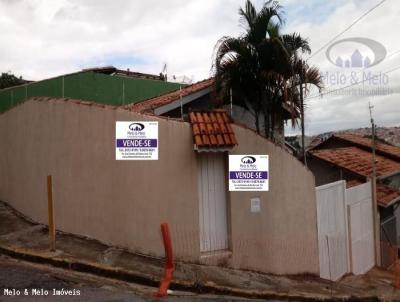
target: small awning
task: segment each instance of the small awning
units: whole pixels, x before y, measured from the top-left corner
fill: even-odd
[[[215,109],[217,110],[205,111],[195,111],[189,113],[190,121],[192,128],[194,145],[194,149],[199,152],[205,151],[208,152],[227,151],[232,149],[237,143],[234,132],[231,126],[231,120],[225,110],[221,109]]]

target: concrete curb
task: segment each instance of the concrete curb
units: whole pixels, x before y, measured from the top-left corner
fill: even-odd
[[[79,272],[89,273],[101,276],[135,283],[148,286],[158,287],[160,281],[153,276],[133,271],[120,268],[103,265],[97,263],[69,258],[64,258],[50,253],[39,253],[31,250],[19,248],[12,246],[0,244],[0,253],[15,258],[32,262],[46,264],[65,269],[73,270]],[[263,290],[262,291],[252,290],[222,286],[217,285],[211,282],[197,283],[190,281],[176,280],[172,280],[170,287],[173,290],[179,290],[192,292],[200,294],[215,294],[247,298],[262,299],[270,299],[292,301],[369,301],[380,301],[378,297],[374,296],[359,297],[349,296],[335,297],[319,295],[305,294],[295,294]]]

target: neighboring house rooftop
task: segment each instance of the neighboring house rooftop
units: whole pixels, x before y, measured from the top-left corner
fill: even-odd
[[[214,83],[214,79],[212,78],[210,79],[204,80],[175,90],[137,103],[125,106],[131,111],[142,112],[156,110],[171,104],[178,101],[180,104],[181,98],[183,105],[207,93],[211,92],[211,87]],[[156,113],[157,115],[163,113]]]
[[[231,121],[225,110],[219,109],[209,111],[189,112],[190,122],[192,126],[194,146],[195,150],[200,151],[225,151],[233,148],[237,143],[234,132],[231,126]]]
[[[107,66],[103,67],[97,67],[84,69],[80,72],[84,72],[91,71],[97,73],[107,74],[108,75],[125,76],[129,77],[146,79],[159,80],[163,81],[164,80],[161,76],[157,75],[150,74],[131,71],[129,69],[125,70],[122,70],[117,68],[113,66]]]
[[[341,141],[347,142],[352,145],[356,146],[368,151],[372,151],[372,139],[353,134],[349,134],[335,134],[317,144],[312,146],[310,149],[318,149],[328,142],[335,139]],[[400,147],[398,147],[376,141],[376,153],[392,159],[400,161]]]
[[[159,115],[163,114],[180,106],[181,104],[184,105],[201,97],[211,92],[214,84],[214,78],[211,78],[189,85],[180,88],[170,92],[165,93],[156,97],[151,98],[143,101],[128,105],[124,107],[132,111],[141,112],[154,112],[154,114]],[[284,110],[285,119],[289,119],[291,116],[292,111],[294,116],[299,116],[295,111],[288,103],[283,103],[282,106]]]
[[[316,158],[337,166],[359,176],[366,178],[370,177],[372,174],[372,153],[356,147],[343,147],[345,148],[313,150],[309,151],[310,155]],[[400,162],[391,159],[377,154],[376,157],[376,171],[377,177],[390,176],[400,171]]]
[[[385,207],[387,207],[396,202],[400,199],[400,191],[378,183],[377,186],[377,201],[378,205]],[[360,180],[355,179],[355,180],[348,181],[346,184],[348,189],[349,188],[354,187],[363,184],[364,182]]]

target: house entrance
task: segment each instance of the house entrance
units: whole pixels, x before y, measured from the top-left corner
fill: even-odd
[[[199,195],[200,206],[199,210],[200,228],[200,251],[204,253],[213,251],[224,250],[228,248],[227,206],[226,198],[227,192],[226,181],[225,158],[222,152],[204,152],[199,154]]]

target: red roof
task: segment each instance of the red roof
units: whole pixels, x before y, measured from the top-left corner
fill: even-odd
[[[356,179],[352,179],[354,180],[346,181],[346,187],[349,188],[354,187],[360,185],[364,183],[362,180]]]
[[[377,184],[377,200],[378,204],[383,206],[387,206],[393,202],[394,201],[400,198],[400,191],[387,186],[381,184]]]
[[[400,199],[400,191],[379,183],[377,185],[377,201],[378,205],[385,207],[386,207],[398,199]],[[346,182],[347,189],[348,188],[349,188],[363,184],[364,182],[360,180],[356,179]]]
[[[213,78],[198,82],[194,84],[183,87],[180,89],[175,90],[171,92],[168,92],[159,96],[129,105],[125,107],[131,111],[142,112],[148,110],[154,109],[168,104],[180,99],[181,98],[202,90],[209,87],[213,84],[214,80]]]
[[[358,135],[352,134],[336,134],[332,137],[349,142],[361,148],[369,150],[372,150],[372,139],[366,138],[363,137]],[[400,147],[393,146],[388,144],[385,144],[380,142],[376,142],[376,153],[382,155],[386,156],[393,159],[398,160],[400,161]]]
[[[358,175],[366,178],[372,176],[372,153],[361,149],[357,147],[346,147],[344,148],[313,150],[309,152],[312,156],[337,166]],[[376,173],[378,177],[390,175],[397,172],[400,172],[400,162],[398,162],[380,155],[376,155],[377,164],[376,165]]]
[[[234,132],[231,126],[231,122],[229,117],[225,110],[219,109],[208,111],[190,112],[189,115],[192,127],[195,149],[225,149],[234,147],[237,143]]]

